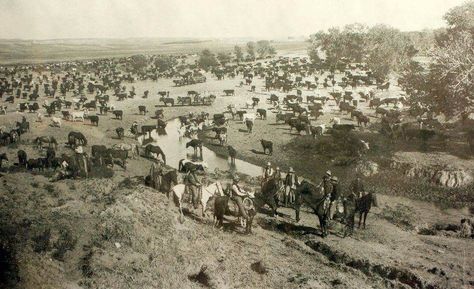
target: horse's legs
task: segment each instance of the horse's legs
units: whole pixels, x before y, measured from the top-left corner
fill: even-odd
[[[364,212],[364,217],[363,224],[364,230],[366,227],[366,220],[368,213],[369,212]]]
[[[358,227],[360,230],[362,218],[363,212],[361,212],[363,211],[359,212],[359,218]]]

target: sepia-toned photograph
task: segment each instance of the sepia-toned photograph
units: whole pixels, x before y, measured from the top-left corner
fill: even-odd
[[[0,237],[0,289],[417,289],[474,289],[474,0],[99,0],[0,0]]]

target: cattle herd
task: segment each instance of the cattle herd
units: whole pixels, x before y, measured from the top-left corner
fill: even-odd
[[[141,155],[150,158],[157,158],[166,163],[166,157],[157,139],[151,136],[166,133],[167,122],[164,117],[167,109],[188,106],[203,106],[203,113],[182,114],[179,118],[181,124],[180,136],[188,138],[186,148],[193,148],[195,155],[202,155],[203,141],[198,138],[200,130],[212,130],[220,146],[226,146],[231,162],[235,162],[237,150],[228,144],[228,122],[239,122],[245,125],[246,133],[252,133],[256,122],[269,125],[282,122],[288,125],[290,133],[304,133],[316,138],[336,132],[343,133],[366,129],[377,121],[377,131],[391,139],[402,138],[408,140],[416,138],[425,141],[438,137],[445,137],[442,124],[430,116],[424,117],[426,110],[419,107],[410,107],[406,95],[400,90],[387,96],[392,84],[387,80],[376,80],[364,63],[351,63],[342,59],[339,67],[327,67],[323,62],[315,64],[310,62],[307,57],[274,57],[250,62],[219,65],[207,71],[201,70],[194,61],[183,65],[190,55],[174,56],[182,63],[161,71],[154,63],[155,56],[147,56],[148,65],[140,69],[135,68],[132,57],[24,65],[12,65],[0,67],[0,96],[3,102],[0,113],[5,114],[0,131],[0,145],[5,152],[0,155],[0,166],[3,160],[8,160],[9,151],[15,149],[15,144],[30,145],[33,153],[23,149],[15,151],[19,161],[15,166],[32,171],[62,170],[51,179],[55,181],[62,178],[89,177],[92,167],[113,166],[118,163],[123,169],[127,169],[127,159]],[[111,112],[117,124],[114,130],[118,139],[134,140],[108,147],[103,143],[90,144],[83,132],[72,130],[64,134],[43,135],[28,140],[28,135],[35,125],[30,122],[47,123],[52,127],[63,128],[66,121],[70,128],[77,122],[86,122],[100,130],[101,119]],[[186,95],[174,95],[166,90],[145,90],[141,96],[137,94],[135,86],[144,81],[157,81],[161,79],[172,79],[175,87],[207,82],[210,78],[217,82],[226,79],[235,80],[235,87],[214,92],[189,90]],[[131,99],[136,103],[154,97],[157,109],[140,104],[133,113],[119,108],[122,103]],[[134,123],[126,127],[127,112],[147,116],[149,109],[154,110],[149,123]],[[237,99],[221,111],[215,111],[214,104],[217,98],[233,97]],[[205,166],[184,160],[179,163],[179,171],[186,172],[193,169],[205,170]],[[264,154],[272,155],[275,148],[272,139],[259,139]],[[56,153],[64,137],[68,149],[60,155]],[[371,148],[367,141],[359,140],[360,153]],[[238,92],[247,85],[248,93],[241,97]],[[467,141],[474,149],[474,136],[470,136]],[[84,150],[90,146],[90,155]]]

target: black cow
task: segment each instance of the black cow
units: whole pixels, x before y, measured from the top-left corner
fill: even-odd
[[[123,111],[121,110],[114,110],[113,113],[114,114],[116,119],[120,119],[121,121],[123,118]]]
[[[139,115],[140,114],[144,113],[142,114],[145,115],[147,111],[146,106],[140,105],[142,106],[138,106],[139,111]]]
[[[257,109],[256,113],[257,113],[258,116],[262,119],[266,119],[267,117],[267,111],[264,109]]]
[[[98,126],[99,124],[99,116],[95,115],[90,115],[92,116],[89,116],[90,121],[92,125]]]
[[[124,128],[122,127],[117,127],[119,128],[115,128],[117,129],[115,130],[119,139],[122,139],[124,136]]]
[[[23,150],[19,150],[17,153],[19,164],[19,166],[26,167],[27,165],[27,153]]]
[[[264,152],[265,155],[267,150],[269,151],[269,155],[272,155],[273,151],[273,142],[271,141],[269,141],[261,139],[261,144],[263,148]]]

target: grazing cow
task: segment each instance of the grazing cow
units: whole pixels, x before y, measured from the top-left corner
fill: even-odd
[[[276,118],[276,122],[278,123],[280,121],[284,121],[286,124],[291,118],[295,117],[295,114],[293,113],[284,113],[286,114],[281,113],[277,113]]]
[[[262,120],[267,118],[267,111],[264,109],[257,109],[256,114],[257,112],[257,114]]]
[[[185,159],[181,159],[178,164],[178,171],[181,172],[186,173],[190,171],[202,171],[204,172],[208,167],[206,163],[202,162],[195,162]]]
[[[27,165],[27,153],[23,150],[18,150],[17,154],[19,163],[20,168],[21,167],[26,167]]]
[[[119,139],[122,139],[124,136],[124,128],[122,127],[118,127],[117,129],[116,127],[116,131],[115,129],[117,135]]]
[[[178,104],[181,103],[181,105],[191,105],[192,103],[192,98],[190,97],[177,97],[177,102]]]
[[[99,116],[95,115],[91,115],[90,117],[89,115],[89,119],[92,125],[98,126],[99,122]]]
[[[164,153],[161,148],[158,145],[148,144],[145,147],[145,156],[150,158],[152,153],[156,155],[156,159],[157,158],[161,155],[162,159],[164,164],[166,164],[166,157]]]
[[[40,136],[35,139],[34,142],[37,146],[38,148],[42,148],[43,147],[43,143],[47,143],[49,148],[52,144],[57,150],[58,144],[55,138],[51,136]]]
[[[363,116],[363,112],[359,110],[355,110],[351,111],[351,119],[355,118],[354,117],[358,118],[359,116]]]
[[[363,124],[364,126],[368,126],[367,125],[370,121],[369,117],[364,115],[359,115],[358,117],[357,115],[357,120],[358,126],[361,126]]]
[[[376,99],[371,99],[369,103],[369,107],[372,108],[380,106],[382,103],[382,102],[380,98],[374,98]]]
[[[108,152],[112,159],[112,163],[116,162],[114,161],[119,161],[123,169],[126,170],[126,161],[128,157],[128,152],[127,150],[115,149],[111,148],[113,149],[108,149]]]
[[[119,119],[122,120],[123,118],[123,111],[121,110],[115,110],[112,112],[115,116],[115,119]]]
[[[61,125],[61,118],[57,117],[52,117],[51,120],[52,121],[51,125],[54,127],[59,127],[60,129]]]
[[[197,149],[199,148],[201,156],[202,156],[202,141],[197,139],[192,139],[192,140],[186,143],[186,148],[193,147],[195,156],[197,153]]]
[[[147,111],[146,106],[141,105],[139,106],[138,107],[140,116],[141,114],[145,115]]]
[[[233,89],[227,89],[225,90],[224,91],[225,95],[228,96],[233,95],[231,96],[235,95],[235,90]]]
[[[378,115],[384,116],[382,115],[385,115],[390,111],[384,108],[379,106],[379,107],[376,108],[375,113],[376,117]]]
[[[261,139],[261,141],[260,141],[265,155],[267,150],[269,151],[269,153],[267,154],[272,155],[273,151],[273,142],[271,141],[269,141]]]
[[[349,104],[350,103],[345,102],[341,102],[339,105],[340,112],[344,112],[345,111],[349,113],[356,109],[356,107]]]
[[[231,146],[229,146],[227,147],[229,156],[231,160],[231,163],[234,164],[235,164],[235,160],[237,153],[237,151]]]
[[[73,148],[74,148],[80,145],[82,146],[86,146],[87,144],[87,140],[85,136],[80,132],[71,131],[68,135],[68,140],[67,144]]]

